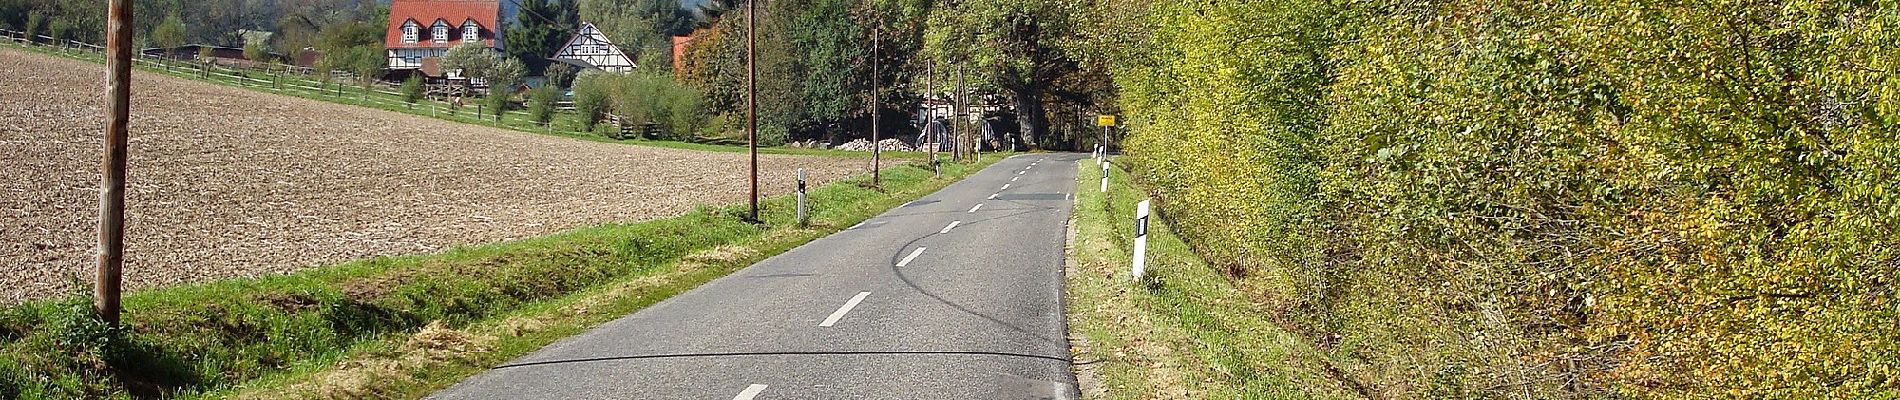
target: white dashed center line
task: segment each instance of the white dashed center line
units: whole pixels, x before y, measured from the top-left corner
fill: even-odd
[[[896,264],[897,267],[904,267],[906,266],[925,251],[926,248],[920,247],[915,250],[909,255]]]
[[[737,395],[733,400],[751,400],[764,391],[769,386],[761,384],[754,384],[749,386]]]
[[[1019,177],[1012,177],[1011,182],[1014,182],[1020,179],[1021,176],[1017,176]]]
[[[1019,171],[1018,174],[1019,175],[1025,174],[1028,171],[1024,170],[1026,171]]]
[[[993,200],[997,198],[998,194],[993,194],[987,198],[990,200]]]
[[[959,221],[954,221],[945,227],[940,231],[940,234],[946,234],[961,223],[960,219]]]
[[[983,203],[979,203],[971,208],[967,213],[973,213],[977,211],[979,209],[983,207]]]
[[[1007,190],[1012,185],[1010,184],[1006,184],[999,190]]]
[[[871,293],[869,292],[861,292],[849,300],[840,308],[833,313],[824,321],[818,326],[822,327],[830,327],[835,324]],[[763,390],[763,385],[754,385],[761,390]],[[742,397],[745,395],[742,392]],[[753,393],[755,396],[757,393]]]

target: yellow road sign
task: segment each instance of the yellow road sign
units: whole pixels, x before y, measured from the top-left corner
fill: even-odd
[[[1104,127],[1111,127],[1117,125],[1117,119],[1115,115],[1099,115],[1098,118],[1098,125]]]

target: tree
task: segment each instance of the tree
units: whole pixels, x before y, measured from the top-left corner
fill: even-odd
[[[270,62],[271,55],[270,50],[263,40],[244,44],[243,51],[246,58],[254,65]]]
[[[1077,69],[1076,64],[1065,56],[1062,41],[1072,36],[1071,8],[1080,6],[1057,0],[971,0],[935,10],[931,15],[925,37],[927,54],[943,65],[971,65],[974,79],[1009,92],[1015,105],[1020,132],[1024,140],[1035,146],[1047,127],[1046,114],[1043,109],[1043,98],[1054,80]]]
[[[574,0],[522,0],[516,21],[505,33],[505,40],[509,45],[505,51],[508,57],[522,60],[529,71],[543,71],[551,65],[546,59],[551,51],[562,45],[572,34],[572,29],[578,25],[578,8]]]
[[[401,92],[406,103],[413,104],[417,103],[424,96],[424,89],[422,79],[419,74],[414,74],[404,81],[401,87]]]
[[[576,79],[574,85],[574,101],[576,110],[581,116],[584,130],[592,131],[597,123],[601,120],[612,105],[608,93],[613,89],[609,86],[613,83],[605,73],[589,71],[580,74]]]
[[[480,43],[466,43],[450,48],[442,58],[440,64],[443,71],[457,71],[461,76],[471,78],[484,78],[490,75],[499,60],[493,53],[491,49]]]
[[[186,44],[185,27],[179,14],[174,12],[170,14],[158,25],[153,29],[149,35],[153,44],[168,51],[181,47]]]
[[[501,60],[495,63],[484,77],[489,83],[492,88],[500,88],[506,91],[512,92],[514,86],[518,85],[527,73],[525,64],[519,59],[503,57],[499,55],[493,55]]]
[[[554,104],[556,100],[560,95],[559,89],[551,85],[535,89],[531,92],[528,111],[532,120],[538,124],[548,124],[552,119],[555,111]]]
[[[544,74],[547,79],[549,86],[558,87],[571,87],[578,71],[573,65],[565,63],[554,63],[546,68]]]

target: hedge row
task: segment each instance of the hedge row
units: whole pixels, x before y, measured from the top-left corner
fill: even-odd
[[[1280,314],[1270,316],[1322,343],[1350,377],[1382,394],[1405,398],[1594,398],[1609,397],[1888,398],[1900,395],[1900,177],[1900,4],[1893,1],[1674,2],[1660,1],[1362,1],[1291,0],[1272,2],[1154,2],[1146,14],[1147,43],[1115,72],[1131,134],[1125,145],[1135,168],[1157,186],[1167,214],[1208,259],[1222,265]]]

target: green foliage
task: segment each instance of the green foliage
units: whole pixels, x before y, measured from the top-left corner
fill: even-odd
[[[445,71],[459,71],[460,76],[474,78],[487,78],[502,58],[484,44],[471,42],[461,44],[450,48],[440,60],[440,67]]]
[[[384,30],[381,23],[349,22],[324,27],[319,34],[318,48],[324,55],[315,68],[321,71],[346,71],[356,75],[362,84],[367,85],[387,67],[387,55],[383,45]]]
[[[670,62],[670,37],[690,33],[695,19],[691,12],[682,7],[678,0],[577,0],[581,19],[595,24],[608,38],[616,43],[630,58],[641,61],[658,60],[658,64],[641,64],[643,68],[663,71],[672,69]]]
[[[1886,398],[1900,392],[1900,300],[1893,289],[1900,265],[1893,227],[1900,223],[1900,183],[1891,172],[1900,165],[1894,65],[1900,18],[1893,4],[1818,2],[1684,4],[1609,0],[1561,3],[1413,2],[1349,3],[1314,1],[1151,5],[1108,0],[1145,17],[1124,21],[1152,35],[1131,50],[1109,52],[1131,134],[1124,146],[1182,234],[1275,312],[1313,338],[1338,338],[1334,354],[1361,384],[1407,397],[1597,397]],[[1101,35],[1103,45],[1139,35]]]
[[[571,37],[571,30],[578,26],[578,10],[575,0],[522,0],[519,4],[518,19],[505,32],[506,58],[522,60],[529,71],[537,71],[546,70],[551,64],[543,57],[548,57]],[[552,65],[563,65],[557,62]]]
[[[270,49],[265,42],[259,41],[246,43],[243,49],[243,53],[247,59],[255,63],[267,63],[272,62],[271,57]]]
[[[414,104],[420,101],[424,94],[423,78],[419,75],[411,75],[408,79],[404,80],[400,88],[400,92],[402,95],[403,101],[410,104]]]
[[[707,117],[698,92],[678,82],[669,74],[654,72],[636,72],[627,74],[589,74],[575,86],[577,98],[584,88],[587,92],[603,92],[611,105],[612,112],[629,123],[650,123],[661,124],[668,136],[677,139],[690,139],[703,125]]]
[[[571,87],[579,71],[573,65],[565,63],[555,63],[545,68],[544,75],[547,80],[549,86],[564,88]]]
[[[487,96],[483,98],[483,104],[489,113],[488,115],[498,120],[509,108],[511,104],[510,98],[512,94],[508,91],[497,89],[491,90]]]
[[[150,42],[155,46],[166,49],[173,49],[186,45],[185,28],[182,19],[176,12],[170,14],[149,33]]]
[[[610,75],[596,72],[583,72],[576,79],[573,90],[575,107],[582,120],[583,131],[594,131],[597,124],[602,120],[613,105],[610,95],[611,89]]]
[[[538,124],[547,124],[552,121],[555,111],[555,103],[560,96],[560,90],[555,86],[550,85],[537,88],[530,92],[530,97],[528,105],[528,112],[532,120]]]

